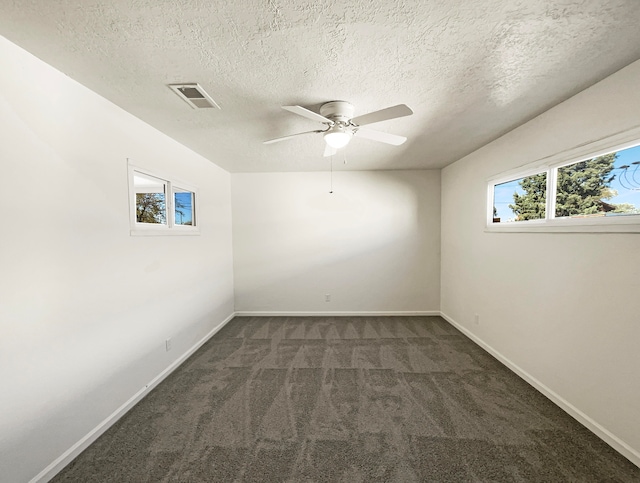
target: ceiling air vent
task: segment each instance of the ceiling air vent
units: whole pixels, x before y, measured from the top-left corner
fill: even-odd
[[[194,109],[211,108],[215,108],[220,109],[216,102],[205,92],[201,86],[196,83],[192,83],[190,84],[172,84],[168,86]]]

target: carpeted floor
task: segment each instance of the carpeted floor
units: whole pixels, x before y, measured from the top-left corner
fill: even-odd
[[[213,482],[254,481],[435,482],[623,482],[640,481],[640,469],[629,462],[439,317],[237,317],[60,473],[54,482]]]

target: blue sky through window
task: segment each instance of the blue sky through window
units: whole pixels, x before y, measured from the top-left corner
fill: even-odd
[[[192,193],[188,191],[184,192],[175,192],[175,223],[179,225],[191,225],[193,222],[193,214]]]
[[[516,215],[514,213],[509,207],[509,205],[514,203],[513,194],[517,192],[520,196],[525,193],[519,183],[522,178],[510,182],[499,184],[494,187],[494,205],[497,211],[497,217],[501,219],[501,222],[514,221]]]
[[[629,203],[635,206],[636,208],[640,208],[640,145],[617,152],[613,173],[616,177],[611,184],[611,188],[617,191],[618,195],[606,201],[613,204]],[[626,168],[622,167],[629,166]]]

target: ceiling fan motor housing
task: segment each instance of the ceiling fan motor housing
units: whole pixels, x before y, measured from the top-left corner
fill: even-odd
[[[325,117],[332,120],[332,121],[347,124],[353,116],[354,112],[354,108],[353,105],[345,101],[331,101],[320,106],[320,114]]]

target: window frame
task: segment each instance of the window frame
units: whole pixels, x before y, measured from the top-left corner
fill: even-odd
[[[559,168],[607,154],[638,146],[640,146],[640,128],[633,129],[586,144],[491,177],[487,181],[486,232],[561,232],[608,233],[640,233],[640,214],[603,217],[587,217],[583,218],[555,217],[557,190],[557,172]],[[545,172],[547,173],[547,181],[545,215],[544,219],[502,223],[493,223],[494,191],[496,185]]]
[[[200,235],[199,220],[199,197],[197,187],[177,179],[159,174],[157,172],[129,163],[128,168],[129,206],[130,236],[173,236],[177,235],[181,236]],[[165,204],[166,216],[166,223],[162,224],[158,223],[141,223],[137,221],[136,216],[137,201],[136,200],[136,190],[134,184],[134,176],[136,173],[158,179],[164,182],[166,187]],[[191,225],[176,224],[175,219],[175,213],[174,188],[178,188],[193,193],[192,210],[192,219],[195,223]]]

